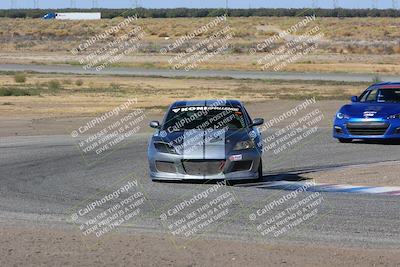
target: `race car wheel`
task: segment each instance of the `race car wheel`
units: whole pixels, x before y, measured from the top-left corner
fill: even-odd
[[[260,162],[258,170],[258,176],[257,180],[260,181],[263,179],[263,172],[262,161],[260,158]]]
[[[351,139],[348,139],[340,138],[338,139],[340,143],[350,143],[354,140]]]

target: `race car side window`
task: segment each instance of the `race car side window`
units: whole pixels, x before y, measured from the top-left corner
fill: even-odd
[[[377,98],[377,94],[378,90],[372,90],[369,94],[366,99],[366,102],[375,102]]]
[[[360,100],[360,102],[375,102],[376,100],[377,94],[377,90],[370,90],[365,92],[361,95]]]
[[[400,88],[392,88],[394,89],[389,89],[379,90],[377,98],[377,101],[381,103],[389,102],[390,103],[399,103],[400,101]]]
[[[364,93],[360,96],[359,100],[360,98],[360,102],[365,102],[368,95],[369,95],[370,91],[367,91],[363,92]]]
[[[248,112],[244,106],[242,107],[243,111],[243,112],[247,121],[246,125],[250,125],[252,122],[252,120]]]

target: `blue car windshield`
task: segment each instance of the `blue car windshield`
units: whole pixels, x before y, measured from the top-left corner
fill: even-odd
[[[195,129],[218,129],[227,128],[227,130],[237,130],[246,128],[246,125],[243,112],[239,107],[178,107],[170,110],[165,120],[163,127],[164,130],[173,131],[181,131]]]
[[[376,89],[365,92],[360,98],[360,102],[368,102],[389,103],[400,103],[400,88],[387,88],[385,89]]]

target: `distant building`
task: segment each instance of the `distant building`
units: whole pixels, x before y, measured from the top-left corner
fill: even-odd
[[[78,13],[79,12],[72,12],[68,13],[49,13],[44,16],[43,15],[43,19],[48,19],[67,20],[97,20],[101,19],[101,13],[99,12],[85,12],[87,13],[82,12]]]

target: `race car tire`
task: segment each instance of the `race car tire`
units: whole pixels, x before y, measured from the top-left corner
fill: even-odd
[[[353,139],[341,138],[340,138],[338,139],[340,143],[350,143],[354,140]]]
[[[260,181],[263,179],[263,172],[262,159],[260,159],[260,161],[258,169],[258,176],[257,180]]]

